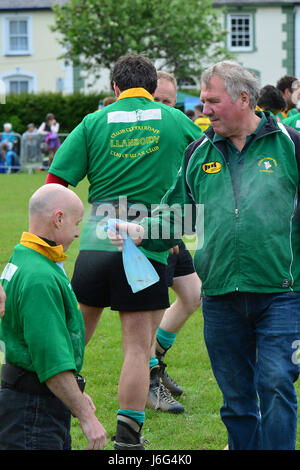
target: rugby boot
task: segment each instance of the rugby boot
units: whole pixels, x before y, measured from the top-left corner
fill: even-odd
[[[171,378],[165,370],[167,365],[164,361],[164,358],[167,351],[166,349],[162,348],[160,344],[156,340],[156,349],[155,353],[157,358],[159,362],[159,366],[160,370],[159,372],[161,379],[163,385],[170,391],[172,395],[176,396],[180,396],[183,392],[183,390],[176,382],[176,381]]]
[[[145,450],[144,444],[148,443],[141,434],[141,427],[138,423],[131,419],[127,417],[122,415],[118,415],[116,435],[112,439],[114,442],[114,450],[127,450],[131,451],[140,450]]]
[[[152,409],[159,410],[172,413],[180,413],[184,412],[184,406],[173,398],[170,392],[163,384],[159,375],[160,368],[158,364],[157,366],[153,366],[150,370],[150,385],[147,400],[147,406]]]

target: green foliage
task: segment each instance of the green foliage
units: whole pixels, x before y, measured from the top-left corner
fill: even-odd
[[[62,56],[67,59],[71,59],[75,65],[82,65],[85,69],[94,71],[102,67],[111,68],[119,56],[129,53],[144,53],[153,60],[159,59],[160,68],[166,68],[180,78],[192,75],[199,75],[203,67],[208,63],[229,56],[223,47],[225,35],[219,16],[222,12],[213,8],[211,0],[189,0],[185,3],[181,0],[171,0],[167,1],[155,0],[148,2],[141,0],[124,0],[116,5],[113,0],[72,0],[62,7],[54,4],[55,23],[52,31],[57,31],[62,35],[61,44],[66,46],[67,52]]]
[[[13,126],[14,131],[21,134],[27,130],[27,124],[33,123],[38,127],[45,119],[46,113],[53,113],[60,124],[60,133],[68,133],[81,121],[86,114],[96,111],[98,109],[99,101],[105,96],[102,94],[83,94],[78,92],[68,95],[64,95],[60,93],[46,93],[34,94],[23,93],[19,94],[9,94],[6,98],[6,104],[1,106],[0,132],[2,131],[4,122],[11,122]]]

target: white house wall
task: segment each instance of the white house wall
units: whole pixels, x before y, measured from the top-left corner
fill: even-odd
[[[282,12],[281,7],[271,8],[260,7],[256,9],[254,24],[255,22],[254,30],[256,51],[238,54],[238,60],[246,67],[259,72],[261,86],[269,84],[276,85],[277,80],[287,73],[282,64],[284,59],[286,59],[286,52],[283,48],[283,44],[286,39],[287,33],[282,31],[282,25],[286,22],[286,17]]]
[[[49,27],[53,22],[53,13],[50,11],[31,11],[18,14],[4,12],[0,13],[0,38],[3,38],[4,30],[4,24],[3,17],[11,16],[15,17],[24,16],[31,16],[32,40],[32,55],[19,55],[11,56],[3,55],[3,49],[0,49],[0,79],[4,79],[10,74],[21,75],[25,75],[25,71],[31,74],[34,79],[32,82],[34,84],[32,91],[37,92],[49,91],[53,92],[57,91],[58,83],[62,86],[65,92],[73,92],[73,80],[72,67],[64,65],[63,61],[58,60],[62,50],[61,45],[54,39],[58,36],[50,31]]]

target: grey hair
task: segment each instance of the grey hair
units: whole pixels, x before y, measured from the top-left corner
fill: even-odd
[[[177,88],[177,83],[176,79],[174,75],[165,71],[160,70],[158,71],[157,72],[157,79],[164,79],[170,81],[174,86],[176,90]]]
[[[254,74],[237,63],[232,61],[223,61],[213,65],[204,71],[201,77],[201,82],[208,86],[211,78],[216,75],[224,80],[224,86],[226,91],[234,102],[240,96],[243,91],[248,93],[250,101],[250,107],[254,110],[258,99],[260,90],[258,80]]]

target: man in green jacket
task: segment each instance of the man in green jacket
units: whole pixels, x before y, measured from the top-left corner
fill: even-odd
[[[203,137],[190,145],[186,151],[177,180],[162,200],[163,206],[139,224],[125,224],[121,229],[129,231],[136,243],[148,249],[162,250],[175,244],[183,233],[184,205],[198,209],[198,216],[195,222],[198,239],[198,246],[194,258],[196,270],[202,280],[203,294],[204,333],[212,368],[224,397],[221,416],[227,428],[230,449],[294,449],[296,442],[297,418],[297,398],[293,383],[298,379],[299,369],[297,356],[300,334],[300,223],[298,202],[300,147],[300,137],[298,132],[279,123],[269,114],[255,110],[259,89],[256,78],[239,64],[225,61],[214,65],[203,73],[201,99],[204,103],[204,113],[210,118],[212,126]],[[168,217],[171,222],[169,238],[157,240],[157,226],[165,227]],[[121,248],[123,239],[110,233],[113,244]]]
[[[84,325],[78,303],[62,264],[66,257],[65,252],[75,238],[79,236],[78,225],[82,218],[84,209],[82,203],[75,193],[60,185],[53,184],[41,187],[31,197],[29,205],[29,232],[24,232],[0,278],[7,295],[5,314],[0,323],[0,339],[5,348],[5,361],[1,370],[0,409],[0,450],[71,450],[70,426],[71,422],[71,413],[78,418],[84,434],[88,440],[87,449],[102,449],[106,443],[106,431],[96,417],[94,405],[91,400],[83,391],[83,378],[79,375],[83,362],[85,342]]]

